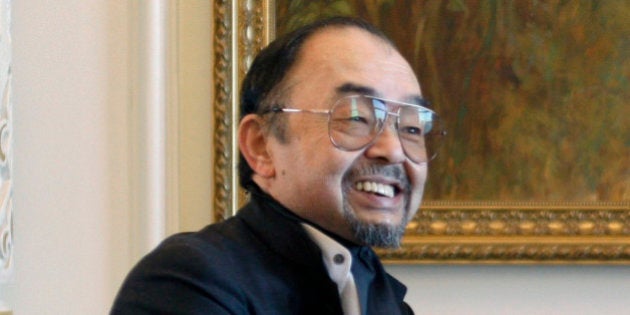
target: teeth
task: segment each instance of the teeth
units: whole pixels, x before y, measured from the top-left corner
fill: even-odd
[[[363,181],[365,182],[358,182],[356,185],[356,190],[374,193],[389,197],[394,197],[394,186],[375,182]]]

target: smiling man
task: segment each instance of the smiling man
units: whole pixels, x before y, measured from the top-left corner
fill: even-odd
[[[243,83],[241,98],[241,117],[238,138],[241,155],[240,168],[241,184],[251,195],[251,201],[234,217],[195,233],[180,234],[168,239],[138,264],[125,281],[112,310],[112,314],[389,314],[413,314],[403,299],[407,288],[386,273],[370,246],[398,247],[407,223],[419,208],[427,175],[428,162],[435,156],[434,146],[441,135],[438,118],[423,99],[418,81],[410,66],[385,36],[370,24],[352,18],[333,18],[308,25],[276,40],[256,57]]]

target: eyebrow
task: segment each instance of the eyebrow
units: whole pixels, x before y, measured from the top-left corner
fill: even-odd
[[[383,97],[374,88],[367,86],[360,85],[349,82],[343,84],[336,88],[336,92],[339,94],[346,94],[353,93],[372,96],[379,97]],[[430,107],[430,102],[424,98],[420,95],[411,95],[406,97],[403,102],[420,105],[426,107]]]
[[[374,96],[379,96],[375,89],[367,86],[359,85],[353,83],[347,82],[349,83],[345,83],[335,89],[338,94],[345,94],[354,93],[367,95]]]
[[[431,108],[432,107],[430,102],[426,99],[419,95],[415,95],[408,98],[408,102],[419,105],[429,108]]]

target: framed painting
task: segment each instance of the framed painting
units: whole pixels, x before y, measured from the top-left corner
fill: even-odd
[[[215,212],[219,221],[233,215],[245,197],[239,188],[236,174],[238,153],[234,137],[237,124],[239,83],[256,53],[274,37],[321,17],[337,15],[359,16],[379,26],[395,43],[417,73],[426,96],[445,120],[449,134],[437,160],[432,162],[423,205],[408,227],[400,249],[378,251],[384,261],[392,263],[535,263],[630,264],[630,105],[630,24],[625,20],[630,13],[630,3],[623,1],[555,1],[375,0],[277,1],[248,0],[244,1],[216,1],[214,6],[215,158]]]

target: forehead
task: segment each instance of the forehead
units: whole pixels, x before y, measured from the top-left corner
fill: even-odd
[[[338,87],[350,84],[356,86],[366,87],[378,96],[399,100],[407,100],[419,97],[421,93],[418,81],[408,62],[385,40],[364,30],[354,27],[331,27],[315,33],[303,44],[296,62],[285,78],[288,87],[292,92],[293,96],[308,96],[308,92],[315,93],[319,98],[332,97],[337,97],[344,91]]]

